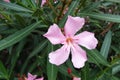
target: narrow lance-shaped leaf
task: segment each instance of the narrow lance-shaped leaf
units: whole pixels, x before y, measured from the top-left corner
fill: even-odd
[[[96,79],[94,80],[98,79],[96,80],[113,80],[111,74],[112,76],[113,68],[114,68],[118,65],[120,64],[120,59],[119,58],[114,60],[109,64],[112,64],[108,67],[107,67],[103,70],[98,73],[97,74]],[[119,69],[118,70],[119,72]]]
[[[64,75],[69,77],[70,76],[67,71],[68,67],[67,68],[65,64],[63,64],[58,67],[58,71],[62,74],[64,74]]]
[[[21,70],[21,74],[24,73],[25,70],[27,66],[29,61],[30,61],[30,59],[36,55],[42,50],[44,49],[44,48],[47,44],[47,40],[43,40],[45,41],[40,42],[33,50],[27,58],[24,64],[23,65],[22,69]]]
[[[20,6],[16,4],[11,3],[7,3],[0,0],[0,6],[1,6],[5,8],[7,8],[18,11],[31,12],[32,12],[32,11],[24,7]]]
[[[81,9],[80,13],[81,12],[83,12],[87,13],[97,8],[97,6],[98,8],[101,2],[95,2],[93,3],[92,3],[86,6],[85,8]]]
[[[116,65],[118,66],[114,66],[112,70],[112,74],[115,74],[120,71],[120,65]]]
[[[89,76],[90,72],[89,68],[89,64],[85,64],[87,65],[85,66],[81,69],[81,76],[83,80],[89,80]]]
[[[55,65],[50,63],[48,59],[47,64],[47,72],[48,80],[56,80],[57,76],[57,71],[58,73],[57,66],[55,66]],[[49,54],[52,50],[53,52],[53,47],[50,43],[48,46],[48,52]]]
[[[107,14],[94,13],[81,13],[78,15],[83,16],[89,16],[89,17],[102,20],[107,21],[113,22],[120,23],[120,15]]]
[[[120,3],[120,0],[106,0],[104,1],[109,1],[117,3]]]
[[[88,57],[94,62],[98,65],[98,64],[102,64],[106,66],[109,66],[109,64],[105,58],[98,52],[100,51],[95,50],[97,49],[91,50],[86,49]]]
[[[12,54],[11,63],[10,71],[9,72],[10,77],[12,73],[17,61],[22,50],[26,42],[26,40],[24,39],[17,45],[16,50],[14,54]]]
[[[0,60],[0,79],[8,79],[8,75],[7,71],[4,66],[2,62]]]
[[[14,44],[18,42],[27,36],[36,28],[39,23],[40,25],[40,22],[36,22],[38,23],[35,23],[21,30],[20,30],[15,33],[0,41],[0,50],[2,50],[8,47],[9,47]]]
[[[111,41],[112,36],[112,32],[110,30],[106,35],[103,43],[101,48],[100,52],[103,57],[105,57],[106,60],[109,52]]]

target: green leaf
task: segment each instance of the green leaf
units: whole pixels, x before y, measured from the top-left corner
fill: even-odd
[[[11,34],[17,32],[15,31],[19,31],[16,29],[9,29],[1,31],[0,32],[2,34]]]
[[[112,76],[111,80],[120,80],[120,78],[113,76]]]
[[[112,74],[115,74],[120,71],[120,65],[117,65],[113,67],[112,70]]]
[[[8,74],[2,62],[0,60],[0,79],[8,79]]]
[[[24,18],[20,15],[17,15],[16,13],[15,18],[16,16],[16,20],[19,24],[20,25],[23,27],[27,26],[26,25],[26,22]]]
[[[113,75],[119,72],[120,72],[120,58],[119,57],[115,59],[111,62],[112,72]]]
[[[56,80],[57,76],[58,69],[56,65],[55,67],[55,65],[50,63],[48,59],[47,64],[47,72],[48,80]],[[52,50],[53,52],[53,47],[50,43],[48,46],[48,52],[49,54]]]
[[[11,75],[15,66],[16,63],[18,59],[23,48],[25,44],[26,40],[24,38],[16,47],[14,54],[12,54],[11,61],[11,65],[9,75]]]
[[[106,60],[96,49],[92,50],[90,50],[86,49],[88,57],[95,63],[99,66],[99,64],[102,64],[106,66],[109,66],[109,64]]]
[[[30,59],[36,55],[42,50],[44,49],[44,48],[47,44],[46,45],[47,41],[45,40],[41,42],[33,49],[33,50],[27,58],[24,64],[23,65],[22,70],[21,68],[21,72],[22,74],[25,70]]]
[[[59,72],[65,75],[66,76],[70,77],[70,76],[67,71],[68,67],[67,67],[63,64],[58,67]]]
[[[47,44],[47,42],[49,41],[45,40],[41,42],[40,42],[34,49],[30,54],[28,57],[30,59],[38,53],[43,49],[44,49],[44,48]]]
[[[32,11],[24,7],[20,6],[16,4],[11,3],[7,3],[3,1],[0,1],[0,6],[1,6],[5,8],[7,8],[18,11],[31,12],[32,12]]]
[[[94,13],[81,13],[78,15],[83,16],[89,16],[89,17],[102,20],[107,21],[113,22],[120,23],[120,15],[107,14]]]
[[[119,47],[112,45],[111,44],[111,48],[117,53],[115,54],[120,54],[120,50]],[[118,44],[118,46],[119,46],[119,45]]]
[[[2,40],[0,40],[0,50],[2,50],[13,45],[21,40],[27,36],[36,28],[39,23],[40,25],[40,22],[36,22],[38,23],[35,23],[25,28],[20,30],[13,34]]]
[[[36,4],[35,0],[27,0],[27,3],[31,5],[30,6],[34,9],[36,8]]]
[[[109,1],[113,2],[120,3],[120,0],[106,0],[104,1]]]
[[[103,57],[105,57],[105,59],[107,59],[110,47],[111,43],[112,33],[110,30],[106,35],[101,48],[100,52]]]
[[[86,64],[81,70],[81,78],[84,80],[89,80],[89,76],[90,72],[89,68],[89,64]]]
[[[86,5],[88,6],[84,8],[79,12],[83,12],[87,13],[93,10],[94,8],[95,10],[98,6],[99,8],[99,6],[101,2],[95,2],[93,3],[89,4],[91,5]]]
[[[113,72],[113,68],[120,64],[120,59],[119,58],[114,60],[109,64],[112,64],[108,67],[104,68],[105,69],[99,72],[97,72],[97,77],[96,75],[97,80],[113,80],[112,77]],[[115,71],[116,71],[116,70],[115,69]],[[95,78],[95,80],[96,80],[96,79]]]

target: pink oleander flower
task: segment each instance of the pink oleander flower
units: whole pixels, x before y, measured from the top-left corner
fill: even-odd
[[[10,0],[3,0],[6,2],[10,2]]]
[[[79,45],[83,46],[89,49],[93,49],[96,48],[98,42],[96,38],[94,37],[94,33],[93,33],[86,31],[82,32],[78,34],[75,33],[77,32],[82,28],[85,23],[85,22],[84,18],[76,17],[68,16],[68,18],[65,24],[64,31],[64,35],[61,31],[57,24],[55,24],[51,25],[49,29],[48,28],[48,32],[43,35],[47,38],[48,38],[48,39],[51,43],[55,45],[56,44],[63,44],[63,46],[59,49],[50,53],[49,55],[49,59],[50,63],[57,65],[57,66],[65,62],[68,58],[71,52],[72,56],[72,62],[75,68],[79,68],[83,67],[85,63],[87,60],[86,51],[83,50]]]
[[[43,80],[44,78],[43,77],[41,78],[36,79],[37,75],[33,75],[29,73],[28,74],[28,78],[25,79],[28,80]]]
[[[46,0],[42,0],[41,7],[46,3]]]
[[[73,77],[73,80],[81,80],[81,78]]]

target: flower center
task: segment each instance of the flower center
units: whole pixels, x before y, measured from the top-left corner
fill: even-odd
[[[69,38],[66,39],[66,41],[68,44],[73,42],[73,39],[69,37]]]

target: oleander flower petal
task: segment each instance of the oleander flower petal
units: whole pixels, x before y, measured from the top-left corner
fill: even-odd
[[[37,78],[37,75],[32,75],[32,74],[28,73],[28,77],[25,80],[42,80],[45,79],[42,76],[41,78]],[[37,78],[37,79],[36,78]]]
[[[81,80],[81,78],[75,77],[73,77],[73,80]]]
[[[53,44],[58,44],[62,43],[65,39],[65,37],[62,33],[59,27],[55,24],[51,25],[53,26],[49,26],[51,27],[49,28],[47,33],[42,36],[44,36],[49,39],[49,41]]]
[[[72,57],[72,62],[75,68],[80,68],[84,66],[86,61],[87,61],[87,59],[86,52],[76,44],[75,43],[71,49]]]
[[[85,31],[75,36],[74,39],[78,39],[77,42],[78,44],[85,47],[89,49],[93,49],[96,48],[96,47],[98,43],[97,39],[95,38],[94,33],[88,32],[89,31]]]
[[[84,18],[76,17],[68,16],[68,18],[65,25],[64,29],[65,31],[65,35],[68,36],[74,36],[74,34],[82,28],[85,22]]]
[[[6,2],[10,2],[10,0],[3,0]]]
[[[50,53],[49,56],[49,60],[52,64],[59,65],[63,63],[68,59],[70,52],[70,47],[66,45],[63,45],[61,48],[55,51]]]
[[[41,5],[42,8],[43,6],[46,2],[46,0],[42,0]]]
[[[32,80],[36,79],[37,75],[33,75],[29,73],[28,72],[28,76],[27,80]]]

